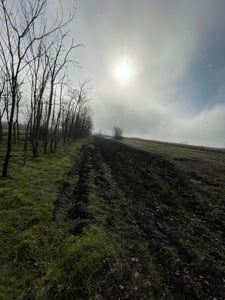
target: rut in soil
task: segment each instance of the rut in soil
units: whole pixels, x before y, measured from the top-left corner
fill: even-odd
[[[90,224],[95,224],[118,235],[124,248],[124,254],[119,258],[118,263],[108,274],[104,274],[106,282],[100,288],[98,292],[103,299],[225,299],[225,263],[223,254],[225,249],[224,237],[225,227],[223,220],[213,220],[210,216],[210,210],[216,199],[211,199],[206,193],[192,184],[189,177],[171,163],[162,157],[129,147],[121,143],[100,138],[94,138],[90,143],[82,148],[80,166],[77,172],[78,184],[69,197],[66,207],[68,219],[74,220],[80,217],[81,221],[78,226],[72,229],[73,234],[81,235]],[[101,213],[90,211],[89,195],[94,192],[101,201],[105,209]],[[60,200],[57,204],[56,214],[63,206]]]

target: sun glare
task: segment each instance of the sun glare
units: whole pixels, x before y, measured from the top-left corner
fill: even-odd
[[[115,77],[119,82],[123,83],[127,82],[131,80],[133,76],[133,68],[130,62],[125,59],[117,63],[114,69],[114,73]]]

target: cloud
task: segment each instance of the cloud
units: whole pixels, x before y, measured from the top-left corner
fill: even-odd
[[[165,1],[153,0],[95,1],[81,0],[79,4],[78,14],[72,30],[73,35],[86,44],[85,48],[76,52],[76,59],[80,61],[84,69],[74,71],[74,78],[91,78],[93,87],[93,100],[91,105],[94,112],[94,118],[95,130],[111,131],[115,124],[124,127],[124,134],[170,141],[186,141],[190,143],[214,146],[224,146],[223,139],[223,133],[225,114],[223,94],[225,90],[222,81],[225,68],[225,61],[222,69],[217,66],[212,65],[212,60],[217,61],[209,49],[215,49],[221,46],[218,41],[224,34],[225,23],[223,15],[225,4],[223,0],[205,0],[193,1],[175,0]],[[113,66],[125,53],[135,64],[135,75],[132,81],[125,86],[120,86],[114,79],[111,71]]]
[[[225,123],[225,104],[222,105],[217,105],[208,109],[204,110],[199,114],[193,118],[189,118],[189,119],[185,121],[181,120],[178,121],[178,125],[175,130],[176,141],[182,140],[191,143],[189,144],[204,145],[220,147],[225,147],[225,137],[224,133]]]

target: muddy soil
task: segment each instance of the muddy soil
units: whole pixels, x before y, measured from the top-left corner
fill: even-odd
[[[82,221],[76,228],[69,229],[76,235],[81,235],[88,224],[96,224],[118,236],[123,249],[117,262],[111,270],[105,276],[105,283],[98,288],[95,299],[191,299],[210,299],[214,300],[225,299],[225,221],[223,217],[225,210],[225,205],[217,210],[219,214],[215,214],[216,200],[211,198],[205,191],[192,184],[190,178],[174,165],[160,156],[135,149],[117,142],[100,138],[94,138],[90,143],[82,148],[80,167],[77,171],[78,183],[75,189],[70,194],[67,210],[67,218],[73,220],[81,217]],[[89,209],[89,193],[95,193],[102,203],[103,211],[99,216],[97,210],[94,212]],[[56,208],[56,219],[60,206],[60,201]]]

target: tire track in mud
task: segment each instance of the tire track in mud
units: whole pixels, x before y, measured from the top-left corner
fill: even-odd
[[[124,247],[124,253],[111,273],[106,275],[105,284],[100,288],[99,299],[209,299],[220,300],[225,299],[225,251],[224,232],[222,227],[216,225],[210,217],[210,212],[212,204],[208,195],[191,183],[190,179],[171,163],[159,156],[135,149],[117,142],[100,138],[94,138],[91,143],[82,148],[81,160],[78,173],[79,177],[77,185],[70,197],[70,207],[68,211],[68,218],[75,219],[79,217],[85,220],[80,228],[74,228],[73,234],[81,234],[87,225],[96,223],[100,226],[118,235]],[[98,196],[104,206],[104,218],[100,218],[89,211],[89,194],[94,192]]]

